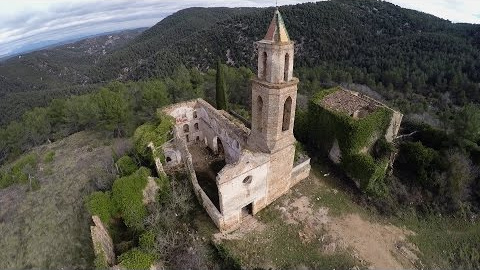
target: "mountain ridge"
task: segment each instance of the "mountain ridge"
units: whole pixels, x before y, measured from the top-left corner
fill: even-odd
[[[480,101],[480,25],[468,24],[455,24],[425,13],[402,8],[387,2],[368,0],[357,1],[349,0],[333,0],[279,7],[290,35],[296,42],[295,69],[302,81],[301,90],[314,79],[323,82],[354,82],[367,85],[381,92],[406,93],[412,92],[424,96],[439,99],[439,95],[449,95],[454,105]],[[58,57],[56,65],[62,70],[67,69],[66,75],[57,69],[56,76],[46,76],[40,71],[30,69],[41,62],[41,57],[19,67],[18,60],[0,63],[0,96],[19,96],[8,99],[10,103],[28,108],[41,105],[56,97],[79,93],[84,90],[65,91],[64,87],[87,88],[114,80],[141,80],[149,78],[170,76],[181,64],[204,71],[213,66],[218,57],[224,62],[234,66],[245,66],[254,70],[256,66],[254,42],[262,38],[270,21],[274,8],[188,8],[172,14],[119,48],[113,50],[96,61],[85,62]],[[302,69],[321,67],[324,73],[314,75]],[[0,122],[4,124],[22,115],[20,111]],[[44,101],[31,103],[28,92]],[[8,110],[3,109],[0,103],[0,111],[10,114]],[[72,65],[71,71],[66,65]]]

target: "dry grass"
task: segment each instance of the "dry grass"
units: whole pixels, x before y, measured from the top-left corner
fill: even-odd
[[[66,268],[87,269],[92,267],[93,255],[89,229],[90,217],[84,207],[84,197],[94,189],[93,178],[100,173],[109,178],[108,168],[112,161],[112,141],[102,138],[99,134],[80,132],[60,141],[34,149],[41,157],[53,152],[55,156],[51,159],[42,160],[39,165],[35,177],[40,181],[40,189],[32,192],[27,192],[27,187],[18,185],[0,190],[0,229],[1,233],[0,244],[0,268]],[[123,141],[117,140],[113,144],[123,144]]]

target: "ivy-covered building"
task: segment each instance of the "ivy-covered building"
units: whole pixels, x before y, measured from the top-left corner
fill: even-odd
[[[403,114],[390,108],[384,104],[363,94],[342,88],[342,86],[318,92],[310,102],[307,118],[307,123],[309,138],[319,149],[323,150],[334,163],[339,165],[344,169],[348,176],[352,178],[361,189],[368,193],[379,195],[383,194],[384,186],[383,180],[388,169],[393,162],[395,155],[393,142],[397,135],[402,120]]]

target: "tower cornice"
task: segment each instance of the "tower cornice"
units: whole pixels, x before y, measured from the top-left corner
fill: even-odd
[[[262,79],[256,78],[251,79],[251,81],[259,84],[267,88],[274,89],[279,89],[286,88],[288,87],[297,85],[299,83],[299,79],[295,77],[293,77],[290,81],[277,83],[271,83],[267,81]]]

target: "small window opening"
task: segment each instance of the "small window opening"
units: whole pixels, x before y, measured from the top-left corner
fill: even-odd
[[[252,181],[253,177],[252,176],[248,176],[241,182],[244,184],[250,184]]]

